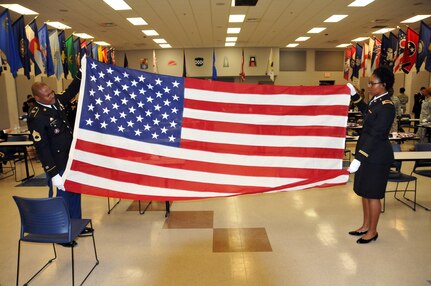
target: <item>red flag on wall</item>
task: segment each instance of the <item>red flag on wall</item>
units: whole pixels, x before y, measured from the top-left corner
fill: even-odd
[[[407,74],[409,73],[411,69],[415,64],[416,62],[418,45],[419,37],[418,33],[409,27],[407,30],[406,45],[402,61],[402,70]]]

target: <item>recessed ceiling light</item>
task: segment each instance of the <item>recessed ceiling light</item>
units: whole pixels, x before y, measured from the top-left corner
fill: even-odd
[[[237,14],[235,15],[229,15],[229,23],[240,23],[244,22],[245,16],[245,14]]]
[[[160,47],[163,48],[172,48],[170,44],[160,44]]]
[[[159,34],[154,30],[142,30],[143,33],[148,36],[158,36]]]
[[[237,41],[237,38],[239,37],[226,37],[226,42],[233,42]]]
[[[332,16],[328,18],[323,22],[338,22],[347,17],[349,15],[332,15]]]
[[[153,39],[154,42],[160,44],[164,44],[168,42],[164,39],[160,38],[161,39]]]
[[[79,37],[83,39],[90,39],[94,38],[94,37],[85,33],[73,33],[74,36]]]
[[[373,34],[382,34],[386,33],[395,29],[396,28],[383,28],[381,29],[380,29],[374,32],[371,33]]]
[[[94,42],[94,43],[100,46],[110,46],[110,44],[106,42],[102,41],[98,41]]]
[[[347,6],[352,7],[364,7],[373,2],[375,1],[373,0],[356,0]]]
[[[340,44],[335,47],[343,48],[352,45],[349,43],[347,44]]]
[[[103,0],[105,3],[109,5],[112,9],[117,10],[129,10],[133,9],[124,1],[122,0]]]
[[[37,15],[40,14],[23,6],[18,4],[1,4],[0,6],[2,6],[19,14],[26,15]]]
[[[412,17],[401,22],[402,23],[414,23],[427,18],[431,16],[431,15],[419,15]]]
[[[227,30],[227,34],[236,34],[240,33],[241,29],[242,28],[228,28]]]
[[[72,28],[60,22],[52,21],[54,22],[46,22],[46,24],[57,29],[63,30],[66,29],[70,29]]]
[[[130,18],[128,18],[126,19],[134,25],[148,25],[148,23],[141,17],[134,17]]]
[[[236,45],[236,43],[234,42],[226,42],[225,45],[227,47],[232,47]]]
[[[291,47],[289,48],[296,47],[300,44],[296,43],[289,43],[291,44],[286,45],[286,47]]]
[[[299,37],[294,41],[305,41],[311,38],[309,37]]]
[[[358,37],[358,38],[351,40],[354,42],[358,42],[363,41],[369,39],[369,37]]]
[[[326,27],[315,27],[311,29],[306,33],[319,33],[326,29]]]

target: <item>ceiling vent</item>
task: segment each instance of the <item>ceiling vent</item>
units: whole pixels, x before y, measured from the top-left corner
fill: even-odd
[[[257,2],[259,1],[257,0],[235,0],[235,6],[256,6]]]
[[[247,17],[246,22],[252,23],[256,22],[260,22],[260,18],[248,18]]]
[[[116,27],[117,25],[115,23],[111,22],[107,22],[105,23],[101,23],[100,26],[108,28],[112,27]]]

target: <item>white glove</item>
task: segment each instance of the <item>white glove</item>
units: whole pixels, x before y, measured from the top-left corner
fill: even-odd
[[[56,188],[64,191],[65,190],[63,178],[62,180],[62,177],[58,174],[56,175],[52,178],[52,182],[55,187],[58,187]]]
[[[427,119],[423,119],[422,122],[423,123],[427,123]]]
[[[354,159],[351,163],[348,169],[348,172],[351,173],[355,173],[359,168],[361,164],[360,160]]]
[[[347,85],[350,90],[350,95],[352,96],[356,94],[357,92],[356,88],[350,83],[347,83]]]

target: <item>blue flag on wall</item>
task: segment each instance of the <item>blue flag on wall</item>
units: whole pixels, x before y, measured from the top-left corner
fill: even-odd
[[[17,70],[22,67],[22,65],[19,54],[15,38],[15,35],[13,31],[12,26],[10,19],[9,10],[7,9],[0,14],[0,49],[6,54],[8,65],[9,63],[11,73],[15,78],[17,75]]]
[[[24,74],[29,80],[30,78],[30,68],[31,70],[29,51],[29,45],[27,37],[26,37],[24,20],[24,16],[21,16],[12,24],[15,36],[15,38],[19,55],[22,65],[24,69]]]
[[[387,51],[390,44],[389,43],[389,38],[385,35],[383,33],[381,41],[381,48],[380,61],[380,65],[387,65]]]
[[[359,78],[359,72],[361,65],[362,54],[363,48],[361,45],[357,44],[356,47],[355,63],[354,65],[352,74],[351,79],[354,77]]]
[[[431,57],[429,49],[430,45],[431,37],[431,29],[428,25],[423,22],[421,22],[419,37],[419,44],[418,53],[416,61],[416,68],[417,72],[419,72],[421,66],[425,59],[426,57],[426,70],[431,71]]]
[[[52,57],[50,44],[49,40],[49,36],[48,29],[46,24],[44,24],[38,31],[38,35],[39,39],[41,54],[42,52],[42,60],[45,67],[45,71],[48,77],[49,76],[56,74],[55,73],[53,61]]]
[[[212,74],[212,80],[217,80],[217,70],[215,65],[216,59],[215,53],[215,49],[213,49],[213,59]]]
[[[64,77],[67,78],[68,74],[68,65],[67,58],[68,60],[67,54],[67,50],[65,44],[65,35],[64,31],[61,31],[58,35],[58,39],[60,48],[61,60],[63,65],[63,69]]]

